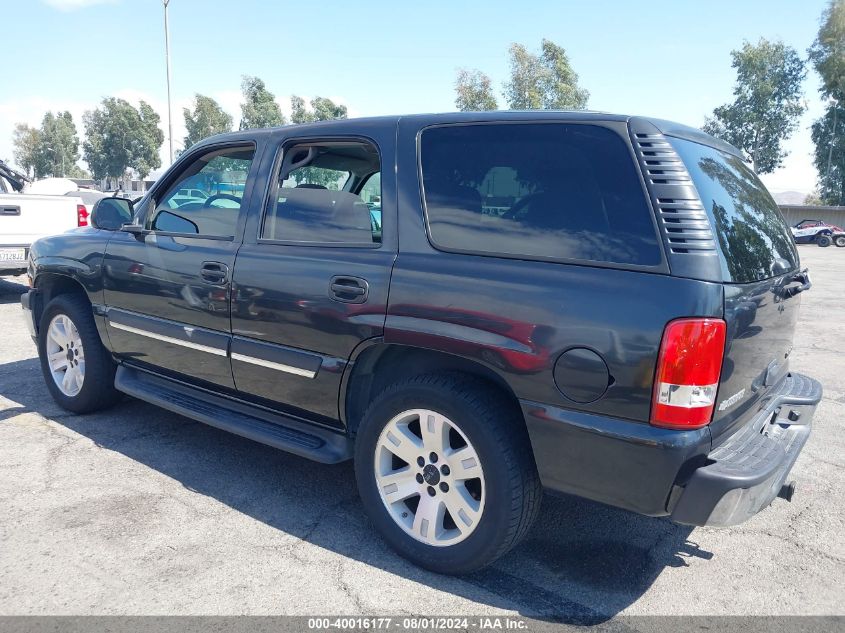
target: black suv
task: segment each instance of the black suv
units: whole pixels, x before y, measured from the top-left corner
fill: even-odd
[[[414,562],[440,572],[463,573],[490,563],[524,537],[537,513],[543,488],[572,493],[638,512],[693,525],[730,525],[745,520],[794,488],[787,476],[808,436],[820,383],[787,370],[801,294],[811,286],[779,210],[738,150],[697,130],[660,120],[586,112],[493,112],[374,118],[245,131],[214,137],[189,148],[139,203],[104,198],[93,210],[91,227],[40,240],[32,246],[29,266],[32,288],[23,298],[48,388],[61,407],[80,413],[111,406],[125,393],[229,431],[324,463],[353,459],[363,505],[387,542]]]

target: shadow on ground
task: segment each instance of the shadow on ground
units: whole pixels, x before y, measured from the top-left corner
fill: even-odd
[[[21,294],[27,291],[28,287],[24,285],[25,279],[23,276],[8,276],[6,277],[0,277],[0,304],[9,304],[19,302]]]
[[[356,493],[351,463],[329,466],[317,464],[183,418],[141,402],[128,399],[110,411],[84,416],[71,415],[58,409],[47,393],[36,358],[0,365],[0,394],[16,404],[0,413],[0,425],[23,412],[36,412],[106,448],[131,458],[180,482],[187,489],[212,498],[273,527],[338,554],[364,562],[405,578],[494,607],[514,610],[527,617],[571,623],[595,623],[605,621],[637,600],[652,584],[665,567],[685,566],[688,557],[712,558],[689,539],[691,529],[662,520],[643,517],[573,497],[546,497],[538,522],[524,543],[489,569],[461,578],[439,576],[420,570],[392,553],[372,531]]]

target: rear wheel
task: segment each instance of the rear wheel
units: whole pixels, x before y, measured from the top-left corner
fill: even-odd
[[[85,413],[109,407],[119,400],[120,394],[114,389],[115,363],[102,344],[94,322],[90,304],[80,295],[60,295],[47,304],[41,319],[38,336],[38,348],[42,371],[49,391],[56,402],[65,409],[78,413]]]
[[[355,469],[359,490],[368,514],[383,537],[398,552],[420,566],[442,573],[467,573],[489,564],[524,538],[538,511],[542,491],[519,407],[498,390],[473,378],[457,374],[429,374],[392,385],[375,399],[364,416],[356,440]]]
[[[817,245],[820,247],[829,247],[833,242],[833,241],[830,235],[822,235],[817,238]]]
[[[845,247],[845,235],[840,235],[842,236],[837,236],[834,240],[834,244],[838,247]]]

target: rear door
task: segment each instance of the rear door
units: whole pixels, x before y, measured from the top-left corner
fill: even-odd
[[[396,252],[395,195],[392,144],[395,126],[373,128],[369,138],[339,135],[322,138],[288,137],[266,156],[262,172],[272,175],[262,213],[251,216],[234,270],[232,368],[237,389],[245,395],[280,409],[332,425],[339,425],[338,395],[342,373],[356,345],[383,333],[391,269]]]
[[[711,430],[714,436],[714,444],[756,413],[769,393],[787,374],[789,357],[793,343],[801,298],[800,291],[808,287],[807,280],[799,270],[799,259],[790,230],[771,196],[750,168],[738,157],[692,141],[670,138],[672,144],[685,163],[716,235],[724,285],[725,318],[728,326],[725,357]]]
[[[231,275],[249,201],[249,194],[255,146],[240,143],[203,148],[193,152],[150,196],[144,209],[138,210],[146,230],[138,235],[118,231],[107,246],[103,265],[109,336],[114,352],[128,361],[178,375],[186,379],[230,388],[234,387],[229,359]],[[179,191],[188,187],[201,189],[208,194],[204,199],[181,201]]]

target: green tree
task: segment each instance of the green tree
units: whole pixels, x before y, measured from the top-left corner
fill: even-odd
[[[47,112],[43,118],[39,136],[39,142],[36,154],[35,169],[35,177],[63,177],[72,176],[77,173],[76,162],[80,159],[79,148],[79,140],[76,127],[70,112],[64,111],[55,115],[51,112]]]
[[[310,101],[311,109],[307,109],[305,100],[301,97],[294,95],[291,98],[291,121],[296,124],[327,120],[346,119],[348,115],[347,106],[336,104],[329,98],[316,97]],[[333,170],[307,166],[295,170],[291,177],[297,184],[306,183],[321,185],[331,189],[338,189],[338,178],[339,172]]]
[[[159,127],[160,117],[146,102],[141,101],[138,110],[123,99],[109,97],[103,99],[100,108],[84,113],[83,118],[86,136],[83,146],[83,156],[95,179],[110,178],[115,179],[123,177],[128,169],[134,169],[143,180],[152,170],[161,166],[159,151],[164,139],[163,133]]]
[[[737,79],[733,92],[734,102],[714,108],[713,117],[706,120],[703,130],[732,144],[747,153],[757,173],[770,173],[780,166],[787,154],[782,144],[797,129],[799,117],[804,111],[801,86],[806,73],[805,64],[794,49],[779,41],[771,42],[762,37],[756,45],[745,41],[741,50],[732,51],[732,67],[736,69]]]
[[[242,90],[244,101],[241,105],[242,115],[240,126],[240,130],[255,128],[279,126],[285,124],[285,118],[273,94],[266,87],[263,81],[259,77],[243,76],[242,85]]]
[[[291,95],[291,123],[296,124],[308,123],[315,120],[313,113],[308,111],[305,100],[303,98],[296,95]]]
[[[164,134],[159,126],[161,119],[157,112],[145,101],[141,100],[139,104],[140,134],[134,139],[132,161],[129,166],[136,171],[141,180],[145,180],[149,173],[162,165],[159,151],[164,141]]]
[[[513,43],[509,49],[511,72],[511,78],[505,85],[503,95],[511,109],[585,109],[589,98],[589,92],[578,86],[578,76],[572,68],[565,50],[550,40],[543,39],[541,43],[541,51],[539,55],[529,52],[524,45]]]
[[[339,104],[335,104],[331,99],[322,97],[316,97],[310,101],[316,120],[320,121],[342,119],[348,118],[348,111],[347,106]]]
[[[802,203],[803,205],[812,206],[818,206],[824,204],[817,189],[806,195]]]
[[[825,114],[812,124],[811,136],[815,146],[814,163],[819,175],[818,189],[821,200],[826,204],[833,205],[845,205],[845,129],[845,106],[836,101],[829,103]]]
[[[812,125],[812,138],[815,145],[814,160],[819,176],[818,188],[821,200],[826,204],[845,205],[845,0],[832,0],[823,14],[818,36],[809,51],[810,59],[822,80],[821,95],[828,100],[825,114]]]
[[[550,40],[543,39],[541,46],[542,51],[541,58],[542,65],[545,71],[542,75],[541,85],[544,97],[543,104],[544,109],[568,109],[581,110],[586,108],[590,93],[578,86],[578,76],[573,69],[564,48],[560,47]]]
[[[842,103],[845,98],[845,0],[831,0],[829,5],[823,14],[820,28],[817,37],[809,51],[809,57],[822,80],[821,92],[823,96],[831,97]]]
[[[492,82],[489,76],[477,69],[458,69],[455,85],[456,96],[455,105],[459,111],[486,111],[498,109],[498,104],[492,89]]]
[[[232,130],[233,118],[222,109],[216,100],[210,97],[196,93],[193,109],[183,108],[183,112],[187,133],[184,139],[184,150],[205,138]]]
[[[307,123],[316,121],[320,121],[340,119],[346,119],[348,115],[348,108],[344,105],[336,104],[330,99],[322,97],[316,97],[310,101],[311,110],[307,108],[305,100],[294,94],[291,98],[291,122],[295,124]]]
[[[13,154],[16,164],[25,171],[27,176],[34,177],[35,167],[40,144],[40,130],[23,123],[19,123],[15,125],[13,136]]]

